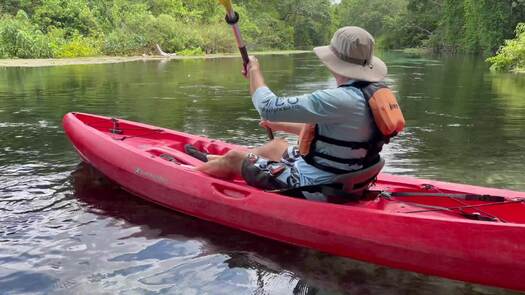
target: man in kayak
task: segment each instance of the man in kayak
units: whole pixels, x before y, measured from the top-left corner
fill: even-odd
[[[195,169],[210,175],[221,178],[231,178],[242,176],[249,185],[268,190],[293,188],[332,182],[337,175],[353,172],[373,165],[379,161],[379,154],[385,138],[378,135],[377,127],[365,97],[364,87],[374,82],[382,81],[387,73],[387,68],[383,61],[373,55],[374,39],[367,31],[358,27],[343,27],[336,32],[329,46],[317,47],[313,49],[321,61],[332,73],[337,83],[337,88],[316,91],[310,94],[286,97],[278,97],[265,84],[259,61],[251,56],[246,75],[249,80],[253,104],[263,119],[259,125],[275,130],[299,135],[299,146],[291,146],[283,139],[275,139],[260,147],[246,151],[232,150],[222,156],[204,155],[188,145],[187,152],[201,158],[206,162]],[[315,198],[320,198],[319,194],[315,194]]]

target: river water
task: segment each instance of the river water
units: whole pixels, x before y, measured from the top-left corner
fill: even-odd
[[[102,65],[86,65],[38,68],[0,68],[0,294],[147,294],[156,293],[179,294],[507,294],[507,291],[391,269],[282,244],[176,213],[145,202],[114,187],[94,170],[82,164],[61,129],[61,118],[66,112],[77,111],[120,117],[248,145],[256,145],[266,141],[265,132],[257,127],[258,116],[247,94],[247,82],[240,76],[239,59],[211,59],[138,62]],[[388,82],[398,94],[409,127],[385,149],[386,172],[443,180],[519,190],[525,190],[525,76],[490,73],[483,61],[471,57],[427,58],[408,56],[400,53],[386,52],[381,55],[389,66]],[[307,93],[316,89],[335,86],[335,82],[312,53],[286,56],[264,56],[260,58],[268,83],[280,95]]]

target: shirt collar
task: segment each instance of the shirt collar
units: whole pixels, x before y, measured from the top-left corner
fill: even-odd
[[[338,86],[339,87],[346,87],[351,85],[355,82],[357,81],[353,79],[350,79],[348,80],[344,83]]]

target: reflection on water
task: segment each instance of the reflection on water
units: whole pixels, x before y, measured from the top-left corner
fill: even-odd
[[[257,127],[257,115],[246,92],[246,82],[239,74],[238,59],[224,59],[75,66],[27,69],[0,69],[0,248],[0,289],[8,293],[57,293],[62,294],[89,293],[253,294],[508,294],[506,291],[389,269],[275,242],[175,213],[143,201],[120,190],[88,166],[78,164],[79,160],[60,129],[62,114],[73,110],[122,117],[238,143],[253,145],[265,142],[265,132]],[[523,171],[525,139],[523,128],[525,120],[524,77],[488,73],[484,64],[467,58],[428,59],[414,58],[386,52],[383,56],[391,68],[387,81],[399,95],[408,123],[408,129],[384,150],[389,172],[468,183],[525,190]],[[283,57],[261,57],[269,85],[282,95],[302,93],[336,85],[312,54]]]

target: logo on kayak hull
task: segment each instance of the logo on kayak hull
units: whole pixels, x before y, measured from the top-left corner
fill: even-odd
[[[150,172],[145,171],[142,169],[137,167],[136,169],[135,167],[135,174],[151,180],[155,182],[163,184],[167,183],[167,180],[163,177],[159,175],[156,175]]]

